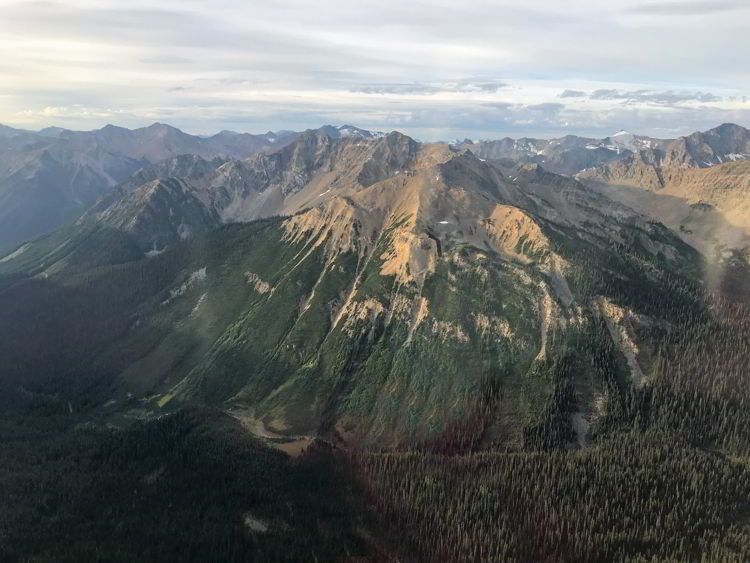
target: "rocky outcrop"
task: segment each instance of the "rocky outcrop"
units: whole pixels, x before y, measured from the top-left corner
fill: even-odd
[[[103,200],[79,220],[80,223],[94,223],[122,231],[132,236],[146,252],[156,252],[198,233],[214,228],[219,224],[219,217],[214,211],[208,208],[194,195],[194,191],[184,181],[172,178],[165,180],[156,180],[121,196]]]

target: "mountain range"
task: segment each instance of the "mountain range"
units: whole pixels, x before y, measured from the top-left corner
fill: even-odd
[[[291,131],[270,132],[260,135],[224,131],[208,137],[190,135],[168,125],[156,123],[148,127],[132,130],[110,125],[98,130],[83,132],[51,127],[35,133],[0,125],[0,250],[7,250],[25,240],[47,232],[75,218],[101,196],[107,194],[118,184],[129,181],[141,169],[155,165],[165,166],[164,161],[177,157],[224,161],[244,158],[266,149],[280,147],[292,141],[299,134]],[[369,132],[349,126],[336,127],[326,126],[324,130],[330,135],[374,135]],[[182,175],[179,170],[173,169],[172,175]]]
[[[289,257],[290,262],[264,261],[249,248],[229,275],[195,261],[193,271],[179,263],[171,289],[161,288],[153,296],[156,309],[145,308],[133,321],[140,327],[162,324],[158,317],[178,315],[163,326],[180,327],[177,346],[164,334],[138,362],[149,379],[130,390],[129,370],[110,374],[127,393],[145,392],[156,407],[208,393],[214,400],[233,401],[248,394],[258,415],[275,413],[273,431],[288,427],[301,434],[317,432],[334,410],[346,421],[351,394],[365,393],[351,373],[347,391],[335,392],[327,346],[335,356],[348,346],[343,342],[361,329],[374,344],[379,330],[385,331],[393,353],[409,343],[417,366],[436,362],[434,349],[422,347],[437,337],[447,350],[491,338],[493,354],[513,358],[513,371],[529,371],[532,359],[546,358],[550,336],[586,314],[576,302],[565,272],[582,269],[584,257],[572,249],[584,244],[588,252],[606,254],[611,243],[635,245],[650,259],[682,272],[696,270],[697,253],[670,231],[568,177],[554,175],[536,164],[484,160],[467,151],[441,144],[421,144],[401,134],[330,136],[324,129],[304,132],[284,147],[236,160],[207,160],[198,155],[173,157],[139,171],[132,180],[111,191],[68,227],[24,245],[3,259],[2,271],[47,279],[79,274],[92,268],[152,260],[159,265],[175,252],[218,235],[211,263],[230,263],[236,247],[226,247],[220,237],[244,230],[221,228],[222,223],[245,223],[262,217],[286,217],[261,224],[262,252]],[[274,373],[287,373],[275,386],[265,380],[261,388],[237,375],[205,378],[252,359]],[[513,286],[514,296],[506,306],[500,294],[487,304],[476,303],[471,280],[477,276],[490,287]],[[280,324],[262,344],[244,332],[256,330],[255,316],[271,310]],[[192,330],[206,331],[202,312],[225,311],[210,321],[212,336],[186,358],[183,346],[198,337]],[[404,382],[396,358],[389,358],[402,402],[414,401],[416,389]],[[397,442],[405,413],[397,412],[379,424]],[[257,303],[250,310],[227,308],[231,295]],[[477,385],[485,375],[479,362],[461,385]],[[188,308],[170,306],[184,301],[183,295],[194,295]],[[322,380],[318,389],[294,381]],[[593,404],[580,404],[581,412],[593,413]],[[502,316],[499,311],[512,303],[514,307]],[[240,287],[220,288],[231,280]],[[295,407],[304,396],[305,410]],[[472,410],[471,401],[460,408]]]
[[[570,175],[615,163],[637,160],[653,166],[668,168],[704,168],[724,163],[750,159],[750,130],[734,124],[724,124],[713,129],[674,139],[659,139],[633,134],[623,130],[603,139],[585,138],[571,135],[556,139],[546,140],[526,138],[457,143],[459,147],[468,148],[483,158],[510,158],[524,162],[541,164],[550,171],[562,174]]]
[[[0,251],[9,251],[25,240],[50,231],[76,218],[99,198],[111,192],[134,189],[149,180],[171,177],[187,178],[201,186],[216,186],[216,198],[248,197],[242,186],[245,160],[256,153],[274,151],[289,144],[302,133],[287,131],[255,135],[226,131],[207,137],[189,135],[167,125],[157,124],[133,131],[111,125],[88,133],[55,128],[32,132],[3,126],[0,130]],[[672,140],[664,140],[634,135],[623,131],[601,140],[571,136],[550,140],[528,139],[455,143],[456,148],[470,150],[485,159],[509,158],[519,162],[540,164],[549,171],[599,183],[655,188],[664,187],[664,170],[708,167],[723,163],[750,159],[750,138],[746,129],[727,123],[715,129]],[[331,139],[352,138],[372,139],[382,138],[384,134],[346,125],[338,127],[327,125],[315,131]],[[257,216],[234,205],[225,211],[225,218],[232,216],[242,220]]]
[[[689,243],[710,255],[736,249],[745,250],[750,242],[750,215],[747,209],[748,183],[750,179],[750,130],[734,124],[724,124],[713,129],[674,139],[655,139],[622,131],[604,139],[589,139],[572,136],[551,140],[523,139],[461,143],[455,146],[467,148],[483,158],[509,158],[517,161],[538,163],[548,170],[573,177],[610,198],[670,227]]]
[[[179,400],[246,402],[265,422],[275,421],[274,433],[288,427],[301,434],[316,433],[333,417],[346,421],[367,415],[348,407],[363,390],[348,360],[346,389],[337,389],[338,371],[331,364],[359,330],[368,335],[359,352],[363,371],[382,330],[391,354],[407,345],[417,367],[435,364],[436,351],[419,343],[441,340],[445,349],[487,346],[520,374],[548,355],[548,340],[589,319],[591,303],[626,299],[617,293],[591,293],[589,286],[614,283],[584,270],[589,260],[611,262],[608,272],[644,268],[613,252],[612,245],[629,248],[653,267],[705,282],[699,274],[706,260],[715,264],[748,250],[741,229],[748,217],[743,198],[748,186],[747,163],[736,161],[707,168],[707,157],[693,161],[685,156],[710,150],[717,160],[740,152],[749,132],[730,125],[667,143],[621,134],[598,142],[621,151],[619,161],[579,172],[575,178],[554,173],[524,159],[486,158],[467,148],[444,144],[421,144],[399,133],[375,134],[351,127],[318,129],[286,136],[281,146],[238,159],[226,155],[228,133],[200,140],[163,125],[130,132],[111,127],[83,136],[75,143],[108,147],[135,161],[152,151],[157,162],[137,169],[127,180],[109,189],[73,223],[21,246],[1,260],[0,272],[40,279],[75,279],[94,268],[156,268],[184,252],[187,263],[174,263],[159,285],[150,287],[138,312],[126,314],[132,327],[95,351],[98,356],[124,338],[143,339],[142,327],[165,326],[136,364],[141,373],[135,386],[130,381],[133,365],[106,368],[108,384],[159,409]],[[656,166],[665,185],[630,187],[614,171],[628,169],[645,154],[660,155]],[[410,418],[421,420],[416,388],[405,382],[397,355],[382,357],[399,386],[399,404],[412,403]],[[403,411],[386,416],[377,407],[379,432],[397,443],[404,438]],[[512,297],[476,302],[476,281],[489,288],[513,287]],[[235,258],[236,248],[226,243],[247,230],[262,241]],[[257,363],[272,375],[243,379],[228,367]],[[733,240],[717,228],[717,214],[741,223]],[[568,139],[548,142],[547,157],[565,146],[595,141]],[[486,369],[466,358],[475,371],[461,385],[479,385]],[[693,242],[712,239],[721,243],[715,257]],[[260,317],[273,312],[278,328],[266,321],[263,339],[256,332]],[[56,131],[39,133],[66,143],[80,134]],[[592,417],[593,395],[577,406],[583,418]],[[633,287],[657,283],[640,273],[627,280]],[[446,405],[435,435],[453,419]],[[235,150],[247,150],[249,137],[238,136]],[[227,308],[234,298],[254,304],[250,307]],[[440,396],[473,396],[452,387]],[[469,399],[458,411],[469,412],[475,407]],[[185,356],[188,342],[203,342]],[[101,360],[76,358],[76,366]],[[633,379],[643,370],[632,360]],[[171,150],[197,152],[164,157]],[[374,423],[357,431],[372,435]],[[375,407],[372,398],[365,402],[370,415]],[[101,323],[117,324],[114,318],[102,317]],[[244,266],[225,270],[236,259]],[[659,207],[649,197],[669,202]],[[646,315],[634,308],[627,315]],[[50,341],[47,353],[59,347]]]
[[[48,207],[69,209],[26,234],[0,216],[6,252],[0,260],[0,405],[3,436],[23,436],[7,458],[7,486],[43,490],[28,469],[41,455],[50,468],[74,467],[73,475],[88,475],[95,466],[111,478],[95,485],[160,516],[149,528],[108,508],[99,527],[80,527],[93,507],[42,498],[9,512],[6,553],[47,559],[64,550],[69,561],[87,559],[118,529],[117,561],[154,553],[191,507],[180,504],[171,524],[171,495],[193,498],[187,482],[216,483],[199,530],[201,552],[238,560],[296,560],[314,551],[324,560],[511,561],[741,560],[750,553],[750,530],[743,515],[750,509],[747,361],[750,339],[747,193],[750,170],[749,130],[730,124],[675,140],[657,140],[622,132],[605,139],[507,140],[472,143],[421,143],[399,132],[373,133],[350,126],[256,136],[225,133],[202,139],[156,124],[133,132],[109,126],[94,132],[0,130],[14,181],[2,180],[2,197],[35,219]],[[81,483],[74,476],[62,484],[63,498],[81,498]],[[79,530],[81,541],[62,548],[53,531]],[[33,547],[23,540],[31,520],[46,533]],[[46,446],[49,432],[68,446]]]

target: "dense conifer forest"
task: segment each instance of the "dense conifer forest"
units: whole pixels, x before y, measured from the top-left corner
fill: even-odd
[[[123,432],[106,431],[62,417],[3,419],[0,429],[3,445],[0,466],[0,560],[46,562],[131,561],[330,561],[366,553],[363,540],[355,533],[361,516],[353,507],[353,487],[347,472],[340,469],[324,447],[292,463],[286,454],[273,450],[247,434],[237,421],[221,412],[191,407]]]

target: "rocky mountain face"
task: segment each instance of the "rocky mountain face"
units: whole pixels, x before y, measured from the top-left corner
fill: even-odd
[[[731,256],[735,250],[745,252],[750,245],[750,210],[748,206],[748,188],[750,181],[750,162],[737,162],[716,165],[710,168],[684,168],[660,169],[658,177],[651,167],[641,167],[639,174],[634,173],[635,168],[631,168],[625,177],[616,169],[594,175],[580,174],[580,179],[590,187],[670,227],[689,243],[699,249],[709,258]]]
[[[325,125],[319,129],[331,138],[340,138],[354,136],[369,139],[380,138],[386,135],[385,133],[376,131],[371,131],[359,128],[352,125],[333,126],[329,125]]]
[[[166,124],[156,123],[148,127],[132,130],[111,125],[106,126],[102,129],[89,132],[79,132],[63,131],[59,133],[58,138],[68,139],[75,144],[86,145],[92,143],[99,145],[109,152],[125,155],[131,158],[145,159],[152,164],[177,155],[192,154],[208,159],[217,157],[234,158],[241,158],[273,146],[277,143],[281,145],[293,139],[296,134],[292,132],[282,132],[278,134],[270,132],[263,135],[240,134],[228,131],[221,132],[213,136],[203,137],[187,134]]]
[[[662,143],[660,147],[634,152],[630,151],[621,158],[607,164],[586,169],[579,172],[579,178],[611,184],[636,186],[651,189],[663,189],[669,180],[666,176],[674,175],[678,170],[706,168],[729,162],[744,161],[750,159],[750,131],[742,127],[731,124],[725,124],[703,133],[697,132],[689,136]]]
[[[6,252],[22,241],[46,232],[71,220],[87,206],[109,190],[117,182],[123,180],[145,164],[145,160],[113,154],[95,143],[84,146],[77,146],[69,141],[24,133],[7,139],[0,139],[0,249]]]
[[[89,132],[78,132],[57,128],[50,128],[37,133],[4,127],[0,136],[0,201],[3,205],[0,220],[0,250],[8,251],[22,242],[74,219],[88,206],[118,185],[127,191],[154,179],[181,178],[204,190],[201,197],[227,220],[244,220],[299,208],[295,200],[287,207],[288,196],[306,184],[311,171],[327,164],[315,161],[309,152],[324,140],[349,140],[352,146],[385,138],[385,134],[346,125],[338,127],[328,125],[306,134],[307,148],[296,146],[296,155],[281,151],[300,134],[286,131],[254,135],[224,131],[210,137],[199,137],[186,134],[170,126],[158,124],[135,130],[112,126]],[[540,164],[552,172],[568,175],[580,173],[583,180],[656,189],[664,186],[663,168],[700,168],[748,158],[748,130],[728,124],[709,131],[674,140],[659,140],[621,132],[604,139],[590,139],[571,136],[552,140],[518,139],[461,143],[457,148],[470,150],[483,159],[509,158],[523,163]],[[362,173],[377,179],[382,159],[379,153]],[[246,159],[258,153],[269,153],[255,161]],[[396,161],[386,163],[387,167],[398,166]],[[272,182],[277,186],[272,190],[265,190]],[[285,159],[294,159],[289,168]]]
[[[148,127],[133,130],[109,125],[99,130],[83,132],[54,128],[33,132],[1,126],[0,139],[0,252],[11,250],[22,242],[54,229],[74,219],[90,205],[119,185],[127,191],[150,181],[172,177],[187,178],[199,185],[221,175],[214,171],[226,162],[243,159],[260,152],[282,148],[296,139],[299,133],[290,131],[270,132],[260,135],[224,131],[209,137],[189,135],[171,126],[156,123]],[[384,135],[349,126],[325,126],[317,131],[328,138],[378,138]],[[231,199],[232,195],[224,194],[225,199]]]
[[[245,133],[239,133],[231,131],[222,131],[215,135],[205,138],[212,147],[217,150],[219,155],[232,158],[243,158],[256,153],[269,149],[282,147],[296,138],[298,132],[284,130],[275,132],[270,131],[264,134],[256,135]]]
[[[158,166],[174,167],[168,173],[181,176],[189,170],[178,169],[189,165],[187,161],[200,158],[209,160],[245,157],[270,147],[281,146],[295,137],[293,133],[266,134],[261,136],[225,132],[206,138],[189,135],[167,125],[155,124],[149,127],[133,130],[110,126],[95,131],[81,132],[52,128],[37,133],[4,127],[0,133],[0,251],[8,251],[22,242],[58,227],[76,218],[83,210],[118,184],[127,180],[139,170],[172,158],[184,156],[183,160]],[[137,181],[146,181],[149,171]]]
[[[120,231],[129,235],[151,256],[163,251],[166,247],[199,233],[207,231],[218,226],[220,217],[211,209],[202,204],[193,191],[184,181],[176,178],[170,178],[163,180],[154,180],[145,184],[134,190],[125,192],[118,190],[98,202],[78,220],[79,224],[90,223]]]
[[[747,205],[748,185],[750,178],[749,147],[750,131],[736,125],[726,124],[704,133],[697,133],[668,143],[662,152],[656,155],[643,151],[607,165],[582,171],[575,176],[589,186],[670,227],[687,241],[712,258],[717,255],[731,256],[734,249],[742,253],[750,246],[750,212]]]
[[[584,138],[571,135],[558,139],[547,140],[524,138],[516,140],[508,138],[500,140],[463,143],[458,146],[471,150],[484,159],[509,158],[520,162],[541,164],[550,171],[561,174],[572,175],[583,170],[621,161],[640,151],[654,152],[659,150],[667,141],[634,135],[624,130],[612,136],[602,139]]]
[[[705,132],[698,132],[676,139],[657,139],[622,131],[603,139],[584,138],[575,136],[568,136],[558,139],[546,140],[523,138],[459,143],[460,147],[467,148],[483,158],[510,158],[521,162],[541,164],[550,171],[572,176],[578,173],[643,176],[646,172],[640,168],[703,168],[726,162],[750,159],[750,131],[738,125],[725,124]]]
[[[750,247],[750,215],[746,206],[750,131],[738,125],[725,124],[713,129],[672,140],[643,137],[623,131],[604,139],[586,139],[572,136],[548,141],[530,139],[487,141],[462,145],[485,159],[509,158],[519,162],[537,163],[549,170],[574,177],[596,191],[670,227],[687,242],[702,252],[711,260],[731,259],[736,249],[743,256]]]
[[[189,180],[192,185],[197,186],[209,185],[215,176],[217,168],[229,161],[225,158],[217,157],[209,160],[194,154],[182,154],[166,159],[140,169],[116,186],[122,191],[131,191],[145,184],[154,180],[173,178],[178,178]]]
[[[724,124],[718,127],[705,132],[696,132],[686,137],[682,137],[668,144],[665,148],[665,155],[662,165],[667,168],[679,167],[690,168],[702,168],[724,163],[750,159],[750,130],[734,124]]]
[[[417,143],[405,136],[397,133],[385,135],[329,135],[329,126],[301,133],[296,140],[275,151],[266,151],[245,159],[230,160],[225,162],[219,160],[207,161],[199,157],[186,155],[167,160],[143,169],[120,186],[127,191],[147,180],[180,177],[194,187],[196,195],[226,221],[245,221],[260,217],[293,213],[309,205],[313,205],[338,186],[355,184],[359,186],[371,184],[398,171],[406,170],[415,160]]]

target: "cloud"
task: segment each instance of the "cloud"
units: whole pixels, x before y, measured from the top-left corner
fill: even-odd
[[[558,94],[560,98],[580,98],[586,96],[586,92],[578,90],[565,89],[562,93]]]
[[[190,59],[184,57],[174,56],[156,56],[154,57],[139,58],[138,61],[143,63],[150,64],[165,65],[188,64],[192,62]]]
[[[723,98],[709,92],[686,92],[664,91],[660,92],[647,90],[623,91],[615,89],[599,89],[591,93],[590,99],[595,100],[621,100],[625,103],[647,103],[668,106],[686,102],[701,102],[705,103],[716,102],[721,102]]]
[[[452,81],[436,83],[390,83],[361,85],[353,87],[350,91],[356,93],[388,95],[386,94],[409,95],[432,95],[442,93],[468,93],[473,92],[494,93],[508,85],[500,81],[478,81],[460,80],[458,81]]]
[[[714,0],[677,0],[668,2],[661,1],[657,2],[643,3],[628,9],[628,12],[637,14],[650,15],[683,16],[710,15],[715,13],[736,11],[746,9],[749,7],[745,0],[728,1]]]
[[[77,105],[72,107],[62,106],[47,106],[37,110],[31,109],[26,109],[21,111],[16,114],[26,119],[38,117],[44,118],[73,119],[107,118],[116,117],[123,113],[119,110],[115,110],[107,108],[93,108]]]
[[[591,93],[590,99],[595,100],[606,100],[621,99],[626,96],[619,91],[615,89],[599,89]]]
[[[487,102],[482,104],[483,107],[492,108],[500,110],[507,110],[518,105],[508,102]]]
[[[500,82],[486,82],[480,83],[470,84],[470,89],[467,91],[471,91],[471,89],[477,89],[483,92],[488,92],[493,93],[507,86],[507,84]]]
[[[527,106],[529,109],[540,112],[550,114],[556,114],[566,107],[562,104],[558,103],[543,103],[532,105]]]

